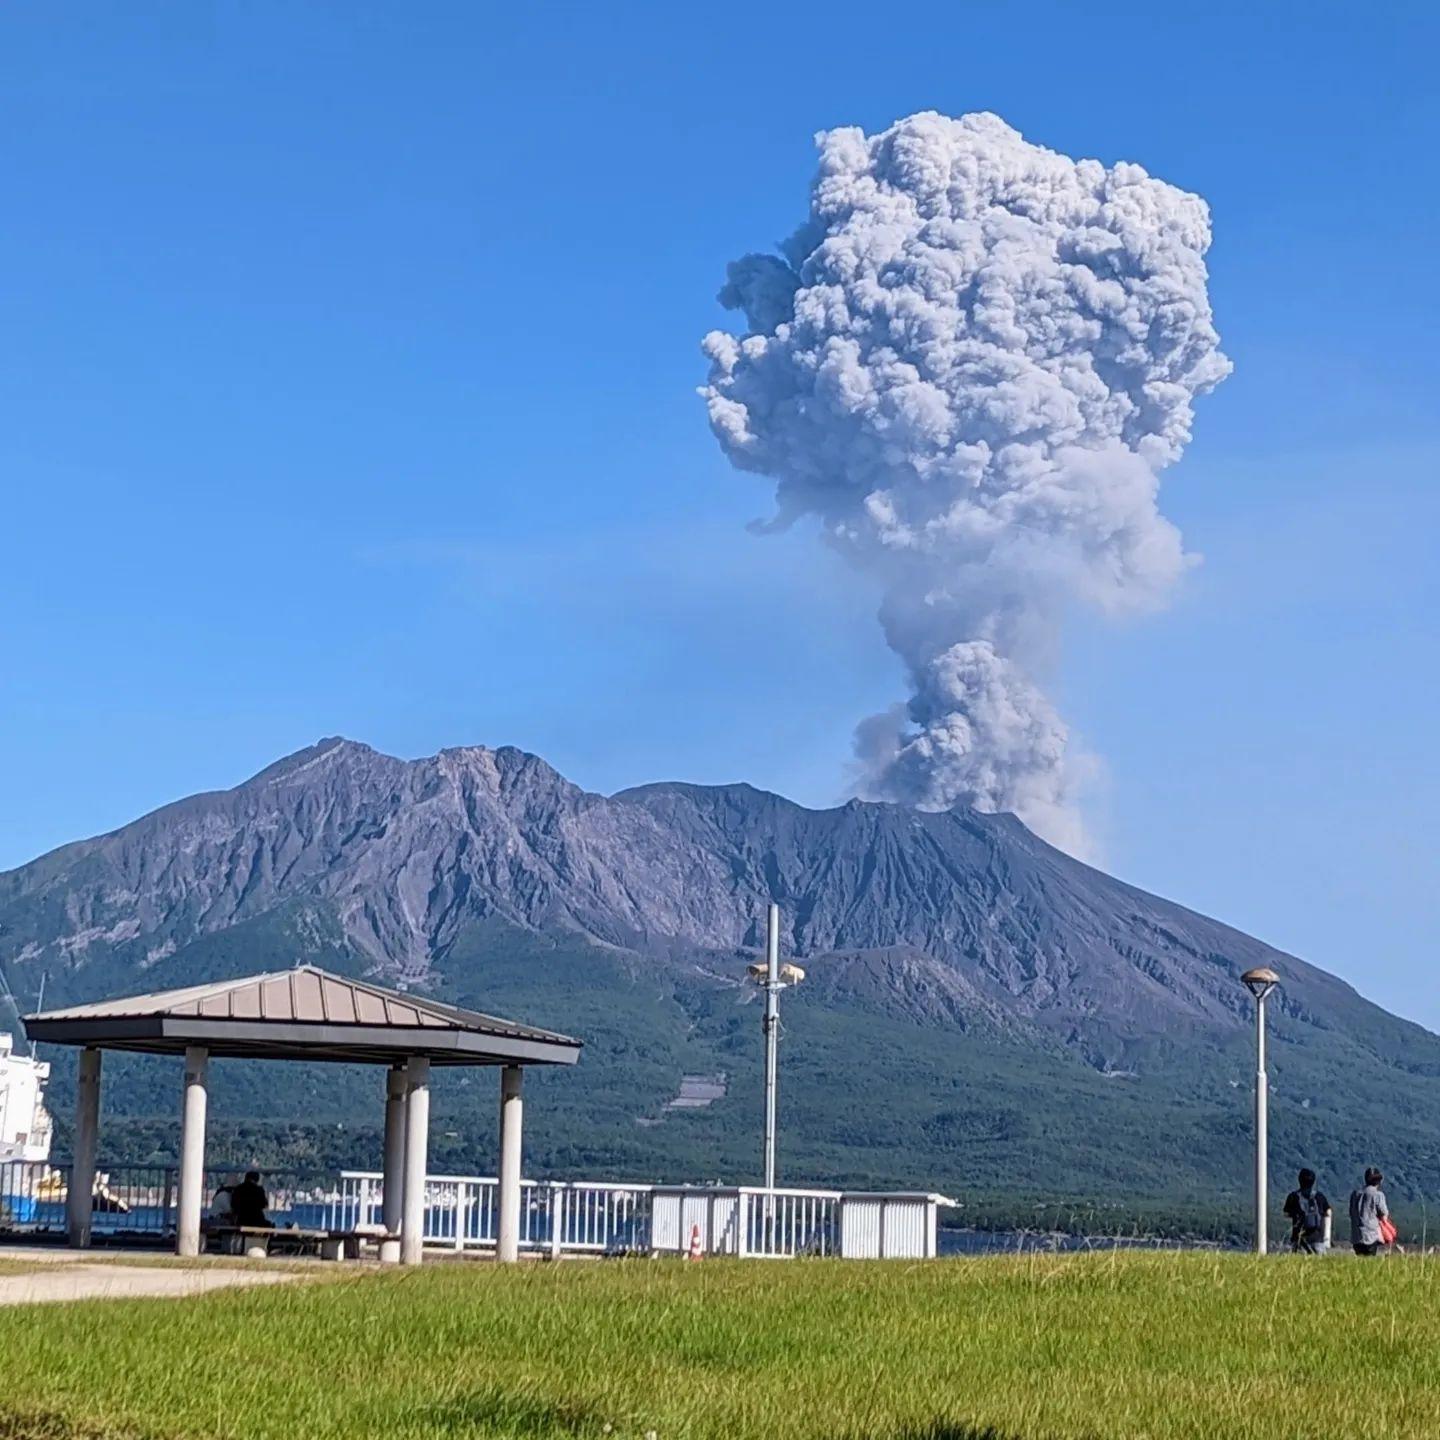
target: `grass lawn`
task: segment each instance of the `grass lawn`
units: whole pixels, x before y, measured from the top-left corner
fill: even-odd
[[[452,1265],[168,1301],[96,1302],[8,1311],[0,1352],[0,1440],[206,1436],[285,1440],[479,1435],[658,1437],[957,1440],[1117,1437],[1435,1437],[1440,1431],[1440,1273],[1429,1260],[1094,1254],[902,1263],[627,1262],[522,1266]]]

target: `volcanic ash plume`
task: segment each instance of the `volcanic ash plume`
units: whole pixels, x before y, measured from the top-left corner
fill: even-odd
[[[852,127],[822,133],[809,219],[775,255],[751,254],[731,264],[720,301],[747,316],[745,336],[713,331],[703,344],[712,366],[705,394],[712,428],[733,464],[776,480],[779,526],[813,514],[830,542],[882,584],[882,628],[910,674],[910,701],[861,724],[856,738],[865,794],[936,810],[963,802],[985,811],[1012,811],[1041,835],[1078,853],[1086,847],[1075,804],[1079,770],[1063,722],[1034,679],[1052,662],[1065,612],[1076,603],[1112,615],[1161,604],[1188,563],[1177,530],[1157,511],[1158,471],[1178,458],[1190,436],[1192,402],[1230,372],[1212,323],[1203,257],[1211,238],[1206,204],[1130,165],[1073,160],[1030,143],[995,116],[924,113],[871,137]]]

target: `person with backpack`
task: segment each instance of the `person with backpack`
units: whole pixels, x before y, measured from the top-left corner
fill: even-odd
[[[1383,1177],[1378,1169],[1371,1167],[1364,1172],[1364,1188],[1353,1191],[1350,1198],[1351,1239],[1355,1254],[1362,1256],[1376,1256],[1382,1247],[1391,1243],[1395,1236],[1395,1228],[1391,1222],[1386,1198],[1382,1189]]]
[[[1284,1213],[1291,1221],[1291,1248],[1298,1253],[1325,1254],[1329,1249],[1327,1226],[1332,1207],[1327,1197],[1316,1188],[1316,1173],[1305,1167],[1298,1174],[1298,1187],[1287,1196],[1284,1205]]]

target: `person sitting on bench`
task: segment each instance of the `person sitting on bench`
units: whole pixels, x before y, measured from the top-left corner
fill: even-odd
[[[260,1182],[260,1172],[253,1170],[246,1173],[243,1182],[233,1187],[230,1193],[230,1208],[236,1225],[241,1228],[274,1228],[273,1222],[264,1214],[268,1206],[268,1197]]]
[[[208,1215],[202,1218],[202,1229],[207,1231],[215,1229],[226,1229],[234,1227],[236,1223],[231,1207],[231,1195],[232,1187],[223,1184],[215,1193],[212,1199]]]

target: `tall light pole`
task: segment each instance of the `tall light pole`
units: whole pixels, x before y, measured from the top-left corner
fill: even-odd
[[[1256,1006],[1255,1165],[1255,1252],[1260,1255],[1266,1254],[1268,1246],[1268,1084],[1265,1053],[1265,1001],[1280,981],[1276,972],[1265,967],[1247,970],[1241,977],[1242,982],[1255,998]]]
[[[775,1187],[778,1083],[778,1040],[779,1025],[778,1002],[781,985],[779,973],[779,910],[776,904],[770,903],[767,914],[765,1009],[762,1023],[765,1047],[764,1185],[768,1191]]]
[[[804,970],[790,964],[781,967],[779,955],[780,915],[778,905],[770,903],[767,915],[766,962],[749,966],[750,977],[765,990],[765,1007],[762,1023],[765,1046],[765,1115],[763,1157],[764,1161],[764,1185],[767,1191],[775,1188],[778,1080],[779,992],[789,985],[804,980]]]

